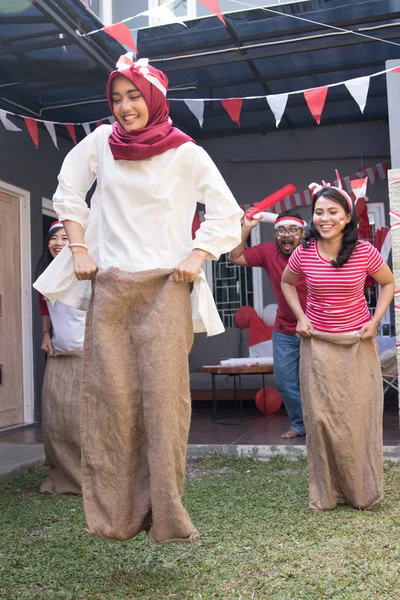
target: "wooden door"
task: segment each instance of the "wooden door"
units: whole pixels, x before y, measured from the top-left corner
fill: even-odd
[[[19,199],[6,193],[0,192],[0,428],[21,424],[24,418],[23,393],[22,344],[21,296],[20,236]]]

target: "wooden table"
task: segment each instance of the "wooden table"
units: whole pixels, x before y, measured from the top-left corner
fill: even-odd
[[[273,365],[249,366],[237,366],[237,367],[218,365],[206,365],[201,368],[202,373],[203,372],[211,374],[212,380],[212,391],[213,413],[212,421],[215,422],[231,417],[217,417],[217,405],[216,392],[215,377],[218,375],[224,375],[233,376],[234,380],[234,392],[235,406],[237,402],[237,392],[236,377],[239,376],[239,386],[241,387],[240,376],[248,374],[260,374],[262,377],[262,382],[263,390],[265,387],[265,374],[272,373],[274,370]],[[240,408],[240,423],[228,423],[231,425],[241,424],[243,416],[242,403],[242,396],[240,396],[239,404]]]

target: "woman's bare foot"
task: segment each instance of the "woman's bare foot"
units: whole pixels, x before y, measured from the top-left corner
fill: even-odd
[[[298,437],[302,437],[297,431],[293,429],[289,429],[289,430],[285,432],[280,436],[283,438],[288,439],[292,439]]]

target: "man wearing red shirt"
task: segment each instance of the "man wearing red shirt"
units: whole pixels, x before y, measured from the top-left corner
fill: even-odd
[[[301,404],[299,373],[300,351],[300,341],[296,333],[297,320],[286,302],[281,289],[281,280],[283,272],[294,249],[299,245],[305,225],[303,220],[298,213],[288,210],[278,215],[274,225],[274,234],[275,242],[269,242],[246,248],[246,243],[252,229],[259,223],[259,219],[255,218],[251,220],[245,218],[242,230],[242,240],[240,245],[230,252],[229,257],[232,263],[242,266],[257,267],[263,267],[270,279],[273,291],[278,307],[273,333],[274,376],[278,390],[282,398],[291,423],[289,430],[282,434],[282,438],[292,438],[305,435]],[[303,276],[295,283],[300,301],[304,310],[306,305],[306,284]]]

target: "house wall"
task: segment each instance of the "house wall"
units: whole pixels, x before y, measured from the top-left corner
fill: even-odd
[[[390,155],[388,126],[386,122],[380,121],[333,126],[327,126],[277,131],[263,135],[257,134],[205,140],[199,142],[213,158],[240,205],[257,202],[287,183],[293,183],[299,192],[305,190],[311,181],[335,180],[335,167],[344,178],[357,172],[361,165],[368,167],[388,159]],[[370,202],[385,202],[387,215],[388,195],[387,182],[378,180],[375,185],[368,185],[367,194]],[[263,279],[264,305],[274,301],[268,278],[264,273]],[[260,225],[262,242],[273,240],[273,231],[269,224]],[[306,221],[310,219],[310,206],[297,210]],[[386,215],[386,224],[390,223]]]
[[[13,121],[23,130],[19,132],[10,132],[1,127],[0,136],[0,180],[28,191],[31,199],[31,269],[33,282],[36,265],[43,250],[42,213],[42,196],[51,199],[57,184],[57,178],[63,158],[72,147],[72,141],[58,135],[59,151],[55,148],[47,131],[39,126],[39,148],[36,150],[23,122],[18,119]],[[33,346],[34,366],[35,421],[40,418],[40,401],[44,367],[44,353],[40,351],[41,331],[41,323],[38,305],[38,294],[32,289]]]

